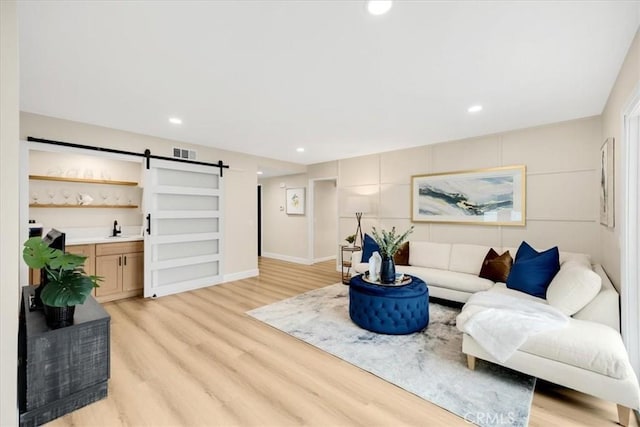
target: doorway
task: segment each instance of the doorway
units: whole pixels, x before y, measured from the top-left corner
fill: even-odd
[[[258,257],[262,256],[262,186],[258,184],[257,189],[257,255]]]
[[[338,214],[337,179],[334,177],[314,179],[309,181],[309,200],[310,204],[309,233],[309,262],[314,263],[330,260],[337,258],[338,228]]]

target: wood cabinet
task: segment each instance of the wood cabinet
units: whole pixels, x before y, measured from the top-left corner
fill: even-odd
[[[102,302],[139,295],[142,293],[144,272],[143,257],[143,242],[135,242],[109,243],[95,245],[95,274],[104,278],[100,283],[100,287],[95,290],[97,300]]]
[[[29,311],[29,299],[34,293],[35,287],[24,287],[20,315],[18,357],[18,388],[20,419],[20,427],[40,425],[107,396],[108,382],[110,374],[110,316],[90,295],[83,305],[76,305],[73,325],[53,330],[47,327],[43,311]]]
[[[84,245],[67,245],[65,249],[66,252],[87,257],[85,261],[84,269],[87,274],[91,275],[95,274],[95,244],[86,244]],[[29,285],[39,285],[41,281],[41,269],[29,269]]]
[[[67,245],[65,249],[66,252],[87,257],[85,261],[84,269],[86,274],[91,275],[95,274],[95,244],[86,244],[84,245]]]

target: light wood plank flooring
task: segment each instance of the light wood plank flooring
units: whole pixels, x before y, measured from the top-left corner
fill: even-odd
[[[104,304],[112,319],[111,375],[108,398],[53,421],[51,426],[206,426],[358,426],[469,426],[464,420],[432,404],[339,359],[246,316],[245,311],[340,281],[333,261],[304,266],[268,259],[260,259],[260,277],[211,287],[155,300],[131,299]],[[614,404],[540,381],[534,397],[530,426],[615,426],[617,416]]]

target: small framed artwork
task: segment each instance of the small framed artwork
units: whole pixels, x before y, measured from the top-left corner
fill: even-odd
[[[614,193],[615,189],[614,182],[614,138],[607,138],[603,144],[600,151],[600,173],[599,177],[600,183],[599,197],[600,203],[600,223],[610,228],[614,228]]]
[[[412,176],[411,219],[415,222],[436,222],[491,225],[524,226],[526,218],[525,207],[526,200],[525,193],[526,169],[523,165]]]
[[[290,188],[286,189],[286,214],[293,215],[304,215],[305,211],[305,190],[304,186],[299,188]]]

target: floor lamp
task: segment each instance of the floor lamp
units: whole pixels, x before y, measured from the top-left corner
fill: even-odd
[[[357,222],[357,227],[355,235],[354,246],[358,246],[363,247],[364,242],[361,224],[361,220],[363,213],[366,213],[370,211],[370,202],[367,196],[352,196],[347,198],[346,209],[350,213],[355,213],[356,218]],[[358,245],[358,237],[360,240],[360,245]]]

